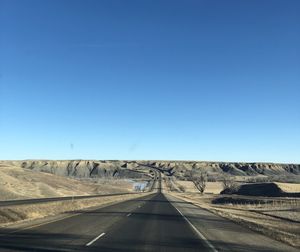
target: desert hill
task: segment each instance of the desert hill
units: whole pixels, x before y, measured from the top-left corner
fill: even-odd
[[[282,176],[293,175],[300,175],[300,164],[288,164],[266,163],[246,163],[212,162],[190,161],[144,161],[92,160],[64,160],[60,161],[48,160],[24,160],[22,161],[1,161],[7,164],[14,165],[14,166],[31,170],[44,172],[62,176],[82,178],[95,178],[99,177],[122,178],[146,178],[150,168],[156,168],[167,174],[174,175],[178,178],[183,178],[186,176],[186,172],[193,169],[205,171],[212,176],[217,176],[224,173],[236,176],[248,176],[263,175],[267,176],[278,175]]]
[[[57,197],[77,195],[105,194],[110,193],[128,192],[132,191],[133,186],[132,182],[125,180],[110,180],[101,178],[97,180],[80,180],[37,171],[40,169],[29,169],[18,166],[11,162],[0,162],[0,200],[36,198],[47,197]]]

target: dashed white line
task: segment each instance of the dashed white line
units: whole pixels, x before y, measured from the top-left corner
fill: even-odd
[[[219,252],[216,249],[206,238],[190,221],[182,214],[182,212],[173,205],[175,208],[185,220],[197,234],[206,244],[213,252]]]
[[[91,245],[100,238],[106,234],[104,233],[102,233],[94,239],[88,243],[87,242],[86,246],[90,246]]]
[[[129,213],[125,216],[129,217],[132,213]]]

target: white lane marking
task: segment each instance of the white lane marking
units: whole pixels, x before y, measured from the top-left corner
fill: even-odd
[[[94,239],[88,243],[87,242],[86,246],[90,246],[91,245],[100,238],[106,234],[104,233],[102,233]]]
[[[190,221],[182,214],[182,212],[173,205],[175,208],[185,220],[192,228],[200,237],[213,252],[218,252],[215,248],[206,238]]]
[[[127,216],[128,217],[133,213],[128,213]]]
[[[112,206],[119,203],[126,202],[124,201],[119,201],[121,202],[113,203],[108,203],[101,206],[101,205],[97,207],[97,206],[90,209],[89,208],[85,209],[77,209],[85,211],[81,213],[69,214],[67,216],[63,216],[59,218],[57,218],[53,220],[48,221],[37,224],[31,225],[25,227],[21,227],[16,230],[6,233],[0,234],[0,237],[10,236],[9,235],[21,232],[25,230],[31,229],[45,225],[47,225],[56,222],[66,219],[74,217],[79,215],[83,215],[93,209],[103,208],[107,206]],[[66,215],[66,213],[61,213],[62,215]],[[47,216],[50,217],[52,216]],[[5,227],[7,226],[2,226]]]

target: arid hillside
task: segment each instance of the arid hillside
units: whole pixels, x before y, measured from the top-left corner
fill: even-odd
[[[2,161],[2,163],[13,165],[17,167],[24,168],[35,171],[40,171],[62,176],[82,178],[96,178],[100,177],[121,178],[146,178],[150,168],[158,169],[167,174],[174,175],[180,179],[185,179],[187,171],[194,169],[206,171],[210,175],[213,177],[217,177],[224,173],[236,176],[253,176],[257,175],[264,176],[283,176],[300,175],[300,164],[294,164],[260,163],[238,163],[216,162],[186,161],[128,161],[82,160],[66,160],[62,161],[44,160],[25,160],[21,161]]]
[[[31,170],[49,173],[62,176],[81,178],[141,178],[145,177],[145,174],[137,169],[138,165],[134,162],[114,161],[85,160],[44,160],[25,160],[23,161],[2,161],[2,163],[14,166]]]
[[[267,163],[251,163],[229,162],[217,162],[195,161],[145,161],[141,163],[143,163],[163,169],[168,170],[171,172],[175,172],[177,176],[184,175],[186,170],[197,169],[202,169],[211,174],[225,173],[237,176],[262,175],[268,175],[266,176],[275,175],[300,175],[300,164],[289,164]]]
[[[0,162],[0,200],[35,198],[48,197],[57,197],[77,195],[103,194],[124,192],[128,192],[132,191],[133,185],[129,180],[116,179],[112,180],[108,178],[100,178],[96,180],[86,180],[84,181],[55,175],[38,171],[38,169],[33,170],[14,165],[14,163]]]

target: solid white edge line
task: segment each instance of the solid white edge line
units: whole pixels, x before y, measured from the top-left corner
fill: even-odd
[[[213,252],[217,252],[219,251],[215,249],[215,248],[206,238],[190,221],[182,214],[182,212],[173,205],[175,208],[185,220],[192,228],[200,237]]]
[[[87,242],[86,246],[90,246],[91,245],[100,238],[106,234],[104,233],[102,233],[94,239],[88,243]]]

